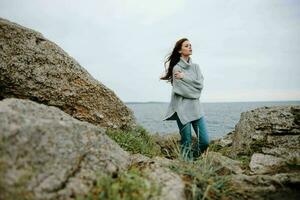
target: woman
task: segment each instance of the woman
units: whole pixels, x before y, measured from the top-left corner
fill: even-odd
[[[163,120],[176,120],[181,137],[180,145],[181,153],[185,159],[190,160],[201,155],[208,147],[209,141],[203,109],[199,99],[203,88],[203,82],[204,78],[201,72],[198,64],[192,62],[190,55],[192,54],[192,49],[191,44],[187,38],[183,38],[176,42],[172,52],[165,62],[164,65],[169,62],[168,68],[165,67],[166,71],[166,75],[160,78],[162,80],[166,80],[172,84],[172,89],[171,100],[166,114]],[[192,134],[191,125],[193,128],[197,137],[196,145],[192,148]]]

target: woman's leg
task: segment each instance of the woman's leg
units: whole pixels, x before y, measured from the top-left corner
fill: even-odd
[[[189,159],[187,160],[193,159],[192,144],[192,135],[191,128],[191,124],[189,121],[188,123],[183,125],[179,119],[176,112],[176,119],[178,127],[180,132],[181,138],[180,145],[180,149],[181,153],[184,158],[185,159]]]
[[[209,143],[209,139],[207,130],[206,123],[204,116],[197,120],[193,121],[192,120],[192,125],[197,137],[197,141],[195,147],[193,148],[194,150],[194,156],[197,157],[201,155],[208,147]]]

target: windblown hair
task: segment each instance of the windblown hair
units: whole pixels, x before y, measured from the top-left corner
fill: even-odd
[[[167,58],[164,63],[165,71],[165,75],[161,77],[160,76],[160,80],[167,80],[167,82],[171,82],[171,84],[173,84],[173,80],[172,73],[174,67],[180,60],[181,53],[180,55],[179,51],[181,50],[182,44],[184,42],[189,40],[187,38],[183,38],[179,40],[178,40],[175,45],[172,51]],[[167,68],[167,63],[169,63],[168,67]]]

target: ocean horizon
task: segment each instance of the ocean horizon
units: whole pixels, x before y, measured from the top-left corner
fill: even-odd
[[[204,110],[208,133],[210,139],[215,139],[220,138],[230,132],[233,131],[240,118],[241,113],[247,111],[260,107],[267,106],[295,105],[300,105],[300,99],[295,101],[268,101],[226,102],[201,102]],[[169,121],[162,121],[163,118],[168,108],[169,102],[148,101],[150,102],[125,102],[126,105],[133,111],[137,121],[137,123],[144,127],[148,131],[152,134],[157,134],[162,135],[172,133],[179,133],[179,131],[175,120]],[[194,129],[193,132],[194,135]]]

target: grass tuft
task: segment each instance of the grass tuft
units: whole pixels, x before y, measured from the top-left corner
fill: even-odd
[[[159,196],[161,192],[161,190],[158,185],[152,181],[147,177],[135,168],[132,168],[127,171],[121,172],[115,175],[111,175],[99,174],[96,182],[89,194],[85,196],[77,197],[76,200],[134,200],[144,200]]]
[[[209,155],[209,148],[208,150],[199,157],[199,158],[192,162],[187,162],[183,160],[179,159],[179,162],[176,162],[169,166],[171,170],[180,175],[185,182],[186,186],[185,190],[185,194],[187,199],[195,200],[202,199],[235,199],[236,195],[235,188],[232,187],[230,179],[231,175],[220,175],[221,170],[219,169],[223,166],[216,166],[213,161]]]
[[[135,128],[127,131],[121,130],[107,129],[106,134],[120,145],[124,150],[128,151],[133,154],[138,153],[142,154],[149,157],[158,156],[162,155],[161,154],[160,146],[156,144],[153,138],[150,133],[148,133],[146,129],[145,130],[142,126],[138,126]]]

